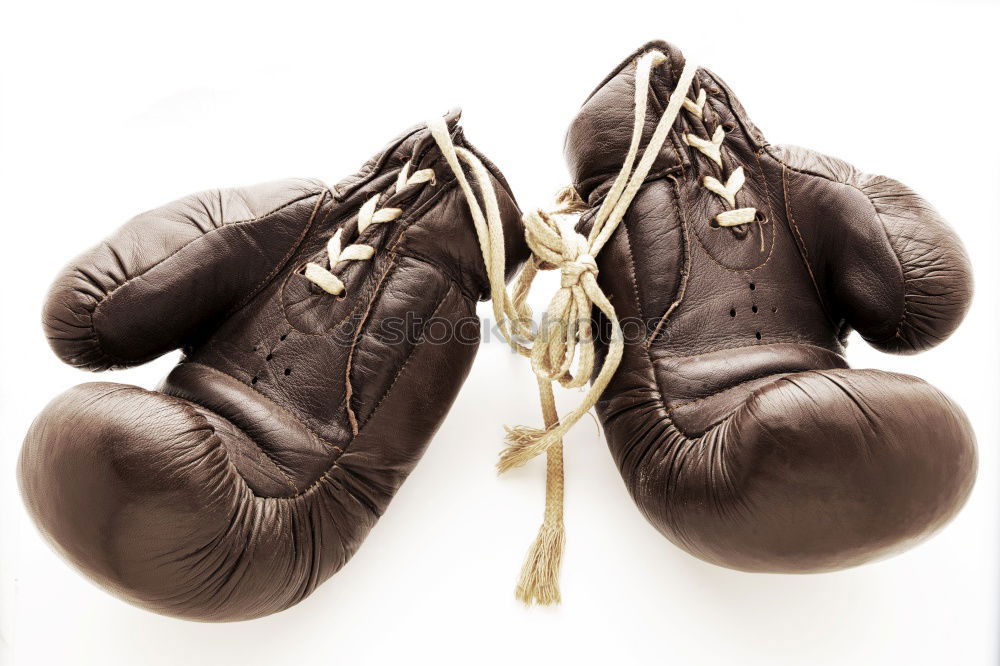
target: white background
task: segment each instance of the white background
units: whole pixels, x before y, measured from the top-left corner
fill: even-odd
[[[0,5],[0,261],[2,357],[0,395],[0,662],[7,664],[451,664],[455,663],[884,664],[996,664],[998,569],[998,220],[997,45],[998,5],[950,2],[920,3],[611,2],[327,2],[7,3]],[[963,512],[943,532],[916,549],[891,560],[829,575],[748,575],[707,565],[679,551],[649,527],[634,507],[592,422],[584,420],[567,439],[567,544],[561,608],[525,610],[514,601],[511,587],[542,514],[543,462],[498,480],[493,469],[504,423],[538,423],[528,365],[495,343],[484,345],[462,393],[428,453],[355,558],[310,598],[287,612],[253,622],[211,626],[160,617],[118,602],[77,575],[44,545],[22,508],[14,478],[15,457],[30,420],[54,394],[92,377],[60,364],[46,347],[37,316],[48,284],[60,266],[138,212],[196,190],[302,175],[339,180],[401,130],[454,105],[464,105],[467,136],[505,171],[523,206],[542,206],[567,179],[561,152],[564,130],[586,94],[627,54],[652,37],[673,41],[729,82],[770,142],[803,144],[904,181],[933,202],[964,238],[976,269],[978,295],[964,325],[945,345],[917,357],[881,356],[856,339],[848,352],[854,366],[883,368],[924,376],[965,406],[980,439],[979,483]],[[177,359],[174,355],[106,379],[152,387]],[[565,408],[580,396],[560,396]]]

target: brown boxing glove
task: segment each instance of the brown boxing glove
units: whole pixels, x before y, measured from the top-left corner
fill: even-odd
[[[65,362],[93,371],[134,366],[181,347],[183,360],[155,391],[113,383],[83,383],[54,399],[31,426],[19,462],[19,480],[29,512],[60,553],[99,584],[128,601],[160,613],[198,620],[238,620],[270,614],[297,603],[345,564],[379,518],[439,427],[470,368],[480,337],[475,301],[488,298],[527,256],[518,209],[502,175],[466,143],[455,113],[398,137],[358,172],[331,190],[318,181],[299,179],[197,194],[140,215],[67,267],[55,282],[44,310],[44,326],[52,347]],[[424,337],[434,321],[434,341]]]
[[[751,572],[814,572],[852,566],[904,549],[937,530],[961,508],[973,484],[978,462],[972,428],[960,407],[919,378],[875,370],[851,370],[844,357],[846,338],[852,329],[881,351],[912,354],[941,342],[959,325],[972,295],[970,264],[958,238],[929,204],[896,180],[862,173],[844,162],[802,149],[768,145],[727,86],[712,73],[692,65],[671,45],[653,41],[629,57],[589,96],[569,129],[565,149],[577,200],[557,213],[536,212],[525,217],[529,245],[545,266],[562,270],[562,288],[548,314],[578,334],[544,341],[535,365],[545,379],[573,385],[566,370],[576,351],[593,386],[585,404],[546,430],[514,429],[500,469],[516,466],[545,450],[550,455],[549,505],[561,500],[561,466],[552,471],[562,433],[595,403],[613,456],[632,496],[647,519],[675,544],[703,560]],[[552,574],[537,562],[518,592],[525,600],[552,601]],[[566,231],[568,212],[582,211],[576,236]],[[588,321],[591,303],[597,320],[594,345]]]

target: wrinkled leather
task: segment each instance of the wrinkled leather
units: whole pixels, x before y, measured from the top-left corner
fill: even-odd
[[[296,179],[193,195],[136,217],[109,238],[71,263],[54,282],[44,310],[44,328],[53,349],[66,363],[93,370],[134,366],[180,347],[184,358],[155,391],[113,383],[84,383],[55,398],[34,422],[25,440],[19,466],[21,490],[31,515],[59,552],[94,581],[131,602],[157,612],[196,620],[238,620],[269,614],[297,603],[347,562],[383,512],[440,425],[468,372],[480,339],[474,302],[489,297],[488,283],[467,203],[430,133],[421,126],[402,135],[332,191],[319,181]],[[349,241],[357,237],[357,213],[362,203],[378,192],[386,193],[379,206],[403,208],[402,218],[370,227],[361,240],[377,249],[372,260],[349,262],[336,270],[348,290],[337,298],[315,287],[300,274],[307,261],[324,262],[326,242],[338,228]],[[527,256],[518,208],[501,174],[489,163],[506,233],[508,277]],[[417,169],[433,168],[437,181],[395,192],[395,178],[407,160]],[[457,335],[429,331],[428,319],[460,328]],[[468,147],[453,113],[448,118],[456,145]],[[355,433],[347,412],[348,404],[358,420]]]
[[[927,202],[893,179],[865,174],[839,160],[799,148],[769,145],[726,85],[710,71],[698,69],[689,97],[708,92],[703,120],[683,110],[622,223],[598,259],[600,283],[626,325],[625,357],[597,406],[610,448],[631,495],[648,520],[674,543],[703,560],[747,571],[798,572],[830,570],[855,565],[902,549],[934,532],[959,510],[973,486],[977,462],[973,431],[960,407],[919,378],[874,370],[849,370],[843,348],[851,329],[882,351],[914,353],[943,341],[962,321],[972,294],[970,266],[959,239]],[[651,42],[624,61],[588,98],[567,132],[566,155],[576,189],[591,208],[580,220],[584,230],[624,160],[632,130],[636,59],[648,50],[659,49],[668,60],[654,69],[644,142],[650,137],[684,64],[682,53],[667,43]],[[739,165],[747,176],[736,205],[758,209],[758,223],[728,229],[711,224],[726,202],[701,184],[705,175],[725,179]],[[681,139],[686,131],[707,139],[720,124],[727,131],[722,150],[725,171]],[[607,340],[608,323],[599,318],[600,338]]]

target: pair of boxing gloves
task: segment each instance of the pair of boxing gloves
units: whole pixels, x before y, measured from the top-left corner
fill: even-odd
[[[124,600],[160,613],[197,620],[239,620],[271,614],[299,602],[349,560],[420,458],[469,373],[478,342],[475,302],[499,295],[516,271],[553,267],[541,249],[547,233],[528,227],[502,174],[466,141],[455,113],[403,134],[336,187],[305,178],[196,194],[138,216],[67,267],[56,279],[44,309],[44,330],[57,356],[74,366],[96,371],[134,366],[179,348],[183,359],[155,391],[107,382],[82,384],[55,398],[34,421],[24,443],[18,473],[25,504],[44,535],[78,569]],[[646,518],[673,543],[705,561],[746,571],[811,572],[853,566],[910,546],[941,527],[962,506],[975,480],[976,454],[973,432],[961,409],[935,388],[912,376],[847,367],[843,345],[852,329],[881,351],[909,354],[940,343],[960,324],[971,298],[971,270],[960,241],[928,203],[899,183],[804,149],[769,145],[724,82],[665,43],[654,41],[628,57],[589,96],[567,132],[566,155],[577,197],[571,234],[563,213],[553,213],[567,300],[586,292],[587,324],[571,342],[593,346],[597,414],[626,486]],[[427,340],[431,321],[448,324],[456,334]],[[389,323],[418,321],[404,336],[388,336]]]

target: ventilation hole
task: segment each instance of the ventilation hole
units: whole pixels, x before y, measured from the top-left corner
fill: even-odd
[[[777,311],[777,307],[775,306],[771,308],[772,313],[776,313]]]
[[[751,309],[752,311],[752,312],[756,314],[758,311],[758,307],[755,305],[753,305]]]
[[[287,337],[288,334],[282,334],[279,339],[279,340],[284,341]]]
[[[265,358],[265,360],[269,361],[273,359],[273,354],[269,353]]]
[[[756,287],[755,283],[751,282],[749,285],[750,290],[755,290],[756,288]]]
[[[755,336],[757,340],[761,340],[761,335],[760,331],[756,331],[755,334]]]
[[[291,368],[285,368],[284,372],[285,376],[289,376],[291,373]]]
[[[258,376],[257,378],[256,376],[251,379],[251,384],[254,385],[258,382]]]
[[[252,349],[252,352],[257,352],[258,350],[258,346],[254,346]]]
[[[732,317],[735,317],[736,315],[736,311],[734,308],[729,311],[729,315]]]

